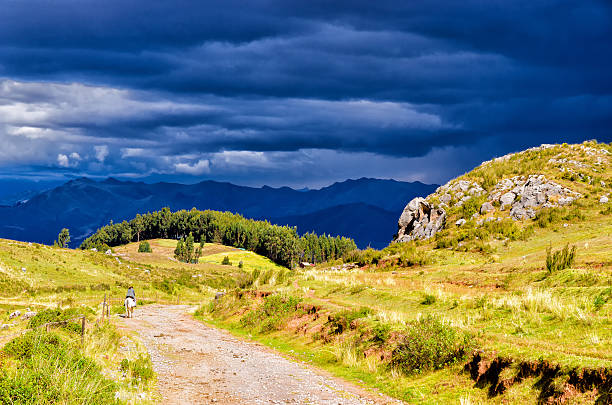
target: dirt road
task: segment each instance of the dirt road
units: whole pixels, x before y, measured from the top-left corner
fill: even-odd
[[[164,404],[365,404],[395,404],[400,402],[367,391],[296,362],[287,359],[270,349],[258,344],[237,339],[224,331],[213,328],[195,320],[187,312],[189,308],[185,306],[169,306],[154,305],[137,308],[136,318],[121,320],[122,327],[128,327],[137,332],[149,351],[158,380],[158,388]]]

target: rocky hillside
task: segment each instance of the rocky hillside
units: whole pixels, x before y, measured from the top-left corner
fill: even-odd
[[[398,222],[398,233],[395,240],[400,242],[429,239],[435,236],[438,241],[461,228],[467,229],[492,228],[491,222],[504,222],[501,226],[514,228],[518,232],[529,234],[533,229],[532,222],[563,208],[575,215],[580,215],[580,209],[598,204],[607,205],[612,186],[612,171],[609,166],[612,155],[612,145],[590,141],[580,144],[546,144],[486,161],[470,172],[450,181],[425,198],[417,197],[407,204]]]

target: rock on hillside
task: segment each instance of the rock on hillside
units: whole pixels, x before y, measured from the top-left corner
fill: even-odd
[[[396,240],[400,242],[405,242],[417,239],[427,239],[433,236],[437,232],[444,227],[446,219],[446,212],[441,208],[435,208],[423,198],[417,197],[409,202],[402,213],[399,220],[399,229]]]
[[[462,226],[472,219],[478,227],[486,221],[510,218],[516,221],[534,219],[539,209],[567,206],[584,197],[584,193],[595,192],[597,201],[602,204],[607,203],[609,194],[606,190],[610,185],[609,157],[612,153],[610,145],[597,143],[592,141],[577,145],[551,145],[547,144],[517,153],[510,154],[484,162],[472,171],[447,183],[425,198],[418,197],[410,201],[406,206],[398,222],[398,233],[395,240],[402,242],[417,239],[428,239],[444,228],[448,217],[452,218],[451,223]]]

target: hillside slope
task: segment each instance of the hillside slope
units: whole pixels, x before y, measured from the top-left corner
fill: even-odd
[[[321,234],[331,229],[316,221],[322,217],[311,213],[341,206],[344,220],[358,223],[362,220],[363,206],[356,206],[357,210],[353,211],[346,204],[366,204],[381,210],[399,213],[407,199],[432,192],[436,186],[423,184],[418,182],[410,183],[387,180],[366,179],[350,180],[317,190],[299,191],[288,188],[256,188],[237,186],[232,184],[207,181],[192,185],[165,183],[146,184],[141,182],[123,182],[111,178],[100,182],[81,178],[37,195],[26,202],[12,207],[0,207],[0,236],[12,239],[51,243],[61,228],[68,227],[71,231],[73,245],[77,245],[96,229],[112,220],[116,222],[132,218],[138,213],[158,210],[167,205],[173,210],[197,208],[236,212],[253,219],[275,219],[279,223],[291,219],[291,223],[283,223],[294,226],[308,223],[308,228],[298,231],[303,232],[314,230]],[[388,222],[369,221],[367,226],[338,228],[348,232],[344,235],[362,241],[361,246],[366,246],[370,243],[381,247],[379,235],[387,230]],[[303,215],[309,215],[307,223]]]
[[[588,142],[576,145],[546,145],[486,162],[421,199],[404,219],[405,235],[415,236],[430,223],[444,224],[427,238],[411,237],[407,243],[393,243],[382,251],[366,250],[298,274],[294,286],[266,287],[303,300],[316,313],[299,313],[280,326],[274,345],[285,345],[289,350],[305,354],[301,358],[324,366],[328,363],[411,403],[538,403],[611,404],[612,370],[612,205],[607,199],[612,191],[612,145]],[[211,310],[211,317],[224,327],[235,328],[266,343],[270,339],[258,324],[236,323],[257,314],[257,301],[230,299],[227,303]],[[449,352],[448,364],[433,366],[425,360],[432,349],[439,353],[456,347],[467,348],[465,353]],[[431,217],[432,210],[444,209],[444,222]]]

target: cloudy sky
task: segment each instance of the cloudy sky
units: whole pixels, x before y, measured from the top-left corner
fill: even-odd
[[[61,180],[76,176],[132,178],[191,182],[213,179],[258,186],[263,184],[317,187],[348,178],[373,177],[441,183],[492,157],[543,143],[596,139],[612,142],[612,6],[609,1],[495,0],[364,1],[354,0],[143,1],[139,0],[5,0],[0,9],[0,179]]]

